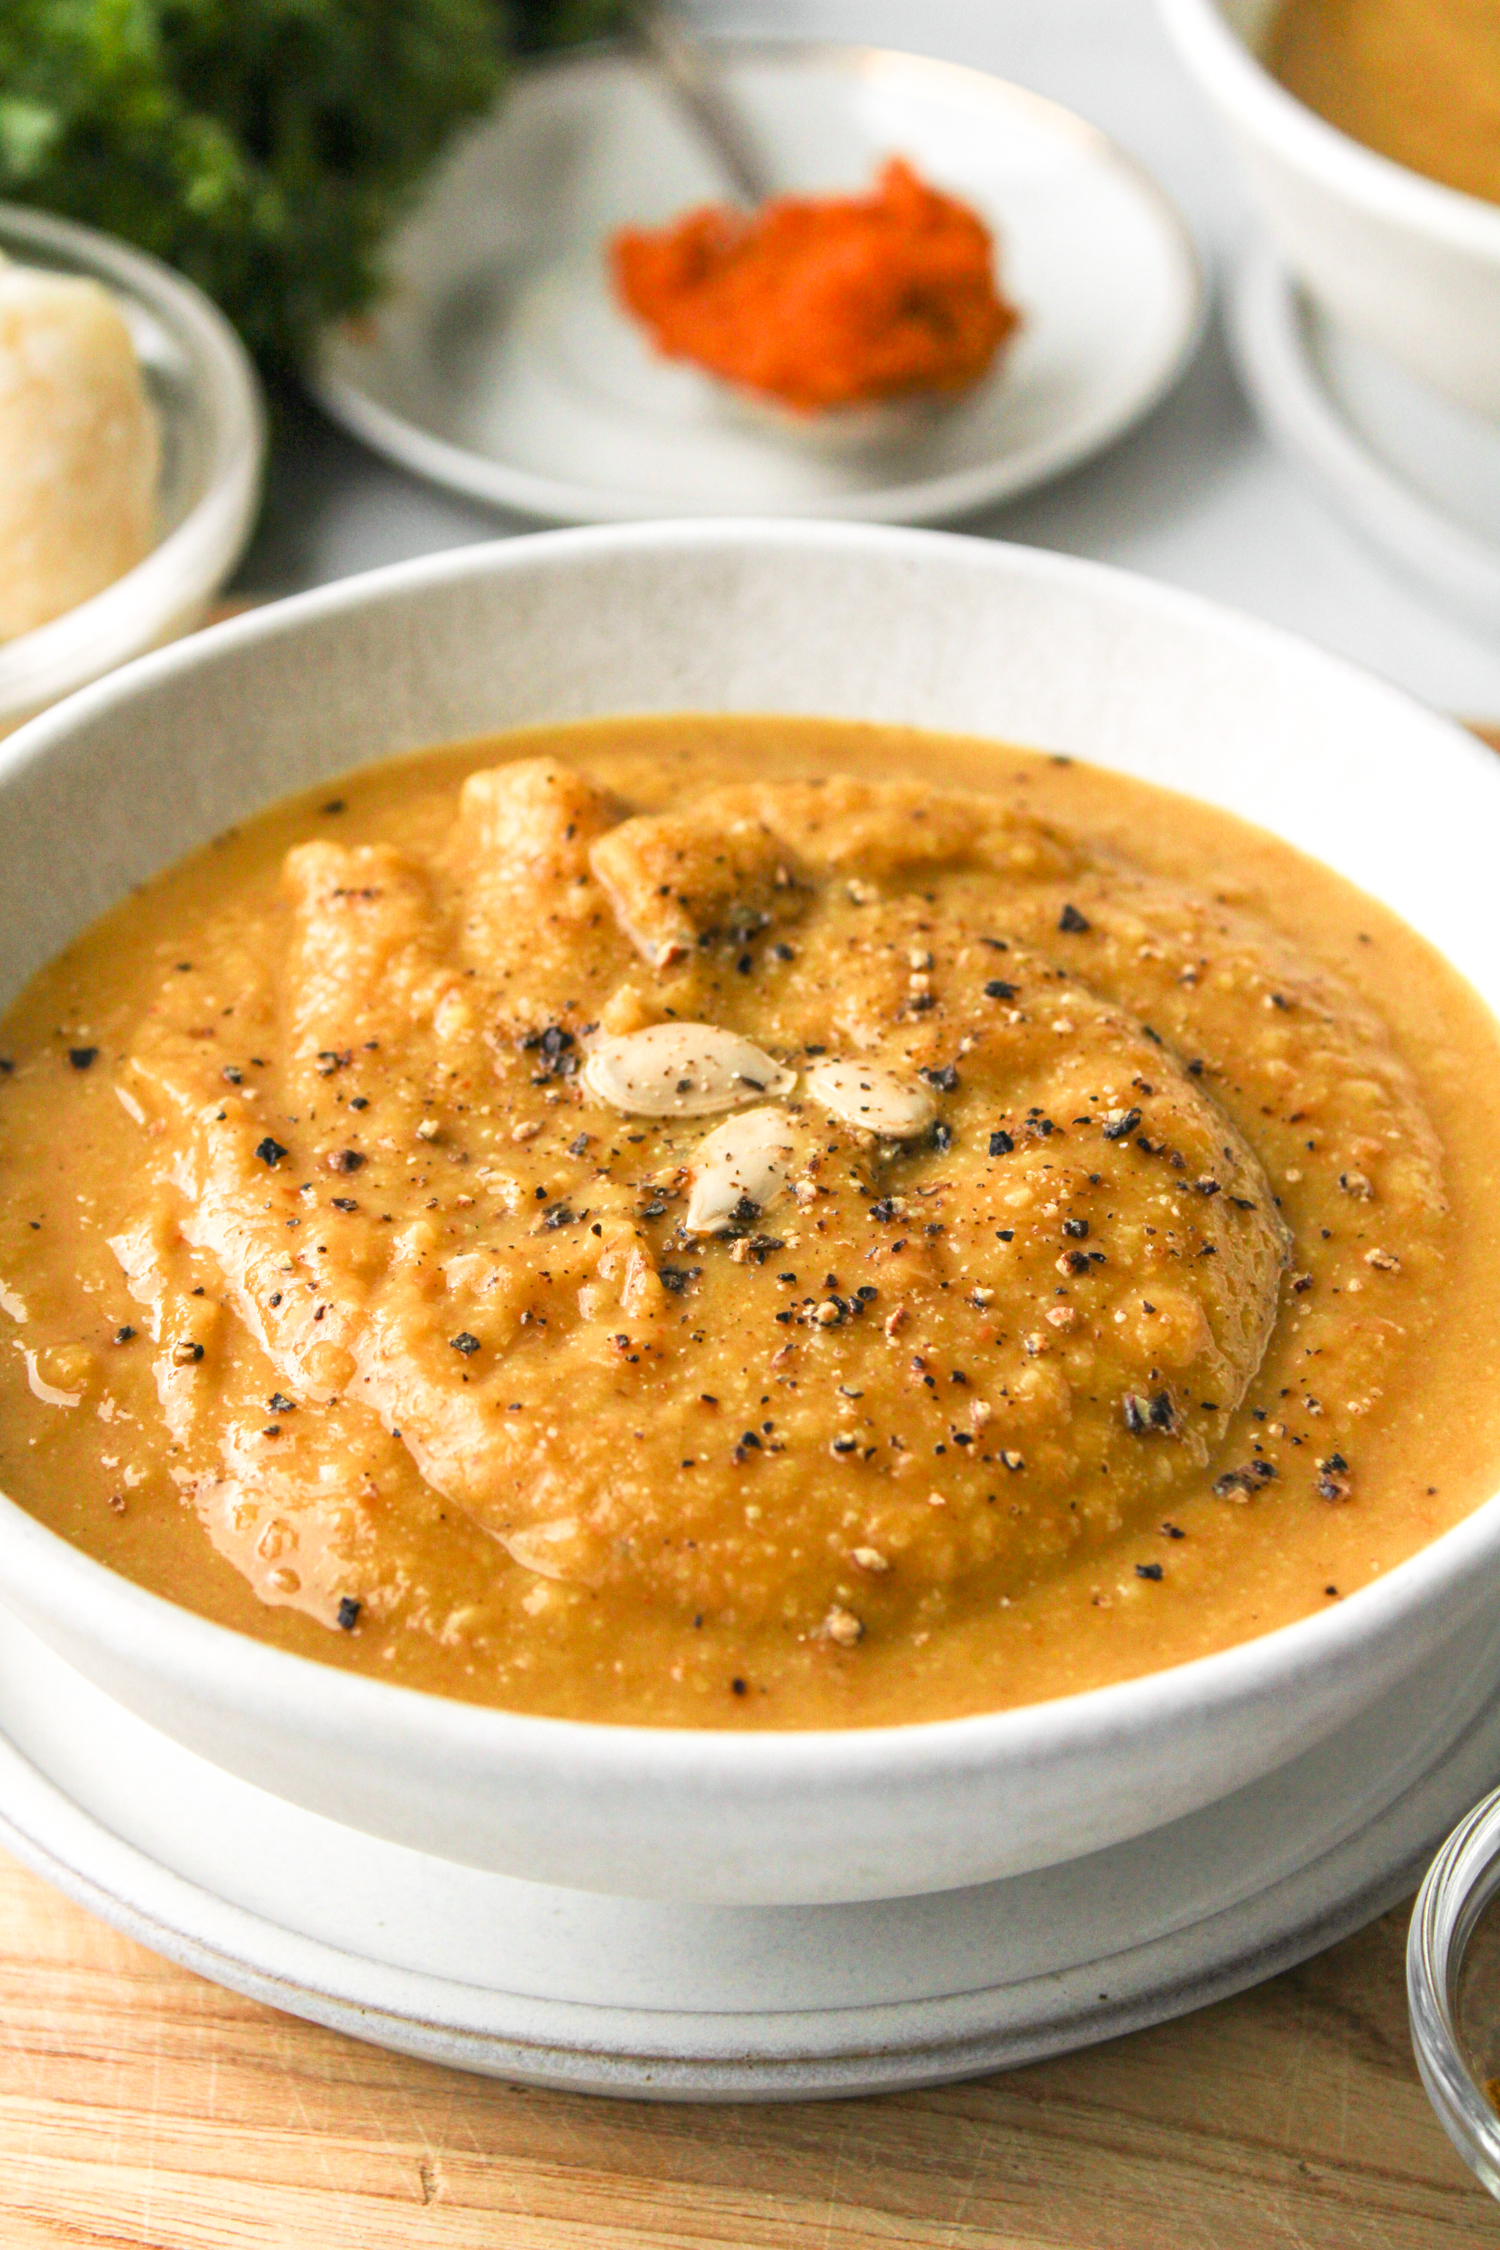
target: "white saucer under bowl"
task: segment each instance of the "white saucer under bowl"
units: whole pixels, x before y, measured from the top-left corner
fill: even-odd
[[[1243,1988],[1320,1950],[1409,1893],[1443,1830],[1500,1775],[1500,1627],[1472,1625],[1398,1688],[1305,1756],[1200,1813],[1066,1866],[954,1892],[834,1907],[722,1908],[626,1899],[517,1881],[376,1840],[250,1786],[172,1742],[83,1678],[10,1615],[0,1629],[0,1841],[83,1904],[158,1951],[254,1998],[403,2053],[504,2078],[620,2096],[702,2100],[805,2099],[929,2084],[1039,2059],[1174,2016]]]
[[[1500,422],[1456,403],[1423,384],[1375,348],[1348,335],[1304,292],[1264,242],[1255,244],[1239,270],[1231,306],[1231,340],[1239,372],[1269,433],[1298,465],[1310,472],[1338,512],[1392,563],[1492,635],[1500,634]]]
[[[790,192],[858,191],[894,152],[979,210],[998,235],[1003,285],[1024,312],[1025,328],[991,378],[944,412],[893,421],[855,444],[825,445],[749,411],[713,379],[661,358],[611,298],[602,248],[621,224],[661,224],[689,207],[723,199],[723,185],[650,76],[626,55],[600,51],[529,69],[500,110],[462,144],[391,247],[392,291],[373,316],[328,335],[314,383],[329,412],[382,454],[470,497],[555,523],[711,514],[825,516],[912,523],[948,520],[1030,489],[1114,441],[1158,400],[1187,363],[1201,326],[1203,292],[1194,248],[1177,213],[1143,170],[1088,124],[1042,98],[972,69],[860,47],[731,43],[724,64],[775,177]]]

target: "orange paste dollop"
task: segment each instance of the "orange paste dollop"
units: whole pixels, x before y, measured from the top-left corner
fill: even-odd
[[[974,210],[927,185],[905,161],[893,157],[864,196],[778,198],[749,214],[718,206],[697,209],[660,231],[623,229],[612,239],[610,254],[617,295],[668,357],[688,360],[729,382],[804,413],[925,393],[954,394],[983,378],[1021,318],[996,285],[993,236]]]

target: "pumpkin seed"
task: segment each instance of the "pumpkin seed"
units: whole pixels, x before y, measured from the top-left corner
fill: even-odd
[[[796,1073],[782,1068],[769,1056],[743,1036],[705,1023],[657,1023],[631,1033],[601,1040],[591,1050],[582,1073],[583,1083],[592,1094],[627,1114],[644,1117],[699,1116],[732,1109],[767,1095],[784,1095],[796,1084]]]
[[[705,1137],[689,1167],[691,1189],[683,1226],[688,1233],[719,1233],[743,1218],[748,1223],[786,1186],[796,1150],[785,1111],[767,1104],[726,1121]]]
[[[839,1061],[818,1062],[806,1075],[806,1088],[813,1098],[844,1123],[892,1139],[910,1139],[928,1128],[937,1112],[927,1089],[901,1079],[881,1066]]]

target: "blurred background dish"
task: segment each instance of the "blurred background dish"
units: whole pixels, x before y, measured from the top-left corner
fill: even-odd
[[[102,591],[51,620],[0,644],[0,732],[127,659],[199,623],[212,597],[233,571],[252,529],[260,491],[264,435],[259,389],[248,358],[230,325],[199,291],[150,257],[75,223],[0,204],[0,253],[22,265],[96,280],[108,289],[126,319],[160,435],[160,454],[154,544],[143,560]]]
[[[1407,169],[1337,130],[1282,88],[1258,59],[1276,14],[1275,0],[1158,0],[1162,21],[1236,147],[1255,200],[1284,258],[1314,296],[1351,334],[1380,348],[1411,374],[1473,410],[1500,417],[1500,207]]]
[[[1294,281],[1267,244],[1259,243],[1246,255],[1234,287],[1229,336],[1239,372],[1267,430],[1296,466],[1310,473],[1339,514],[1392,564],[1491,636],[1500,637],[1500,424],[1423,386],[1379,350],[1350,336]]]
[[[659,86],[628,56],[598,52],[528,70],[498,113],[462,144],[391,247],[392,293],[370,316],[328,335],[314,384],[331,413],[389,458],[467,496],[554,522],[715,513],[941,521],[1029,489],[1109,444],[1154,404],[1185,366],[1201,327],[1202,285],[1184,224],[1148,175],[1093,128],[1042,98],[977,72],[912,56],[851,47],[725,44],[726,78],[788,192],[862,190],[888,154],[907,155],[934,184],[970,203],[997,235],[1003,284],[1026,321],[1014,347],[986,381],[940,414],[875,425],[869,445],[830,446],[754,419],[697,371],[661,360],[612,300],[602,249],[618,226],[659,224],[724,194],[710,160]]]

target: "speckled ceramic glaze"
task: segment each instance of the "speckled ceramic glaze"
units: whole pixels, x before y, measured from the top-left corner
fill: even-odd
[[[548,534],[404,565],[288,602],[142,661],[21,730],[0,752],[0,985],[7,993],[125,888],[278,794],[386,752],[522,723],[628,710],[798,711],[987,733],[1075,752],[1263,820],[1385,900],[1441,948],[1493,1003],[1500,998],[1500,953],[1491,901],[1500,771],[1490,752],[1377,682],[1293,640],[1176,593],[1070,559],[937,535],[856,527],[717,523]],[[107,1695],[216,1767],[350,1829],[475,1869],[585,1890],[719,1906],[881,1900],[976,1885],[1082,1857],[1226,1799],[1356,1722],[1492,1607],[1500,1564],[1500,1506],[1493,1502],[1420,1554],[1329,1611],[1217,1656],[1116,1687],[994,1716],[854,1733],[737,1735],[596,1727],[450,1703],[307,1662],[214,1626],[133,1587],[0,1502],[0,1596],[30,1627]],[[1374,1760],[1370,1788],[1394,1787]]]

